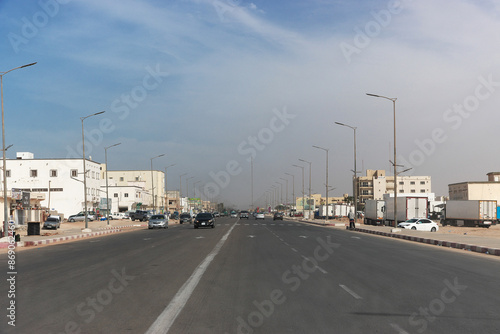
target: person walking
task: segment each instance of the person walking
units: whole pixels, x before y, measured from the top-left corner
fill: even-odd
[[[349,223],[349,229],[354,229],[355,227],[355,213],[351,210],[348,215]]]

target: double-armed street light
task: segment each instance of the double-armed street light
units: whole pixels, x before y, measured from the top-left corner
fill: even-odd
[[[302,216],[304,220],[305,218],[305,198],[304,181],[304,166],[295,165],[295,164],[291,166],[303,169],[302,170],[302,205]]]
[[[311,202],[310,204],[311,198],[311,178],[312,162],[303,159],[299,159],[299,161],[304,162],[309,164],[309,188],[308,205],[308,213],[309,219],[311,216]]]
[[[155,197],[154,192],[155,185],[154,184],[153,164],[153,159],[155,159],[163,156],[166,154],[161,154],[154,157],[150,158],[151,164],[151,173],[152,191],[152,203],[153,213],[156,213]]]
[[[9,216],[8,212],[9,204],[7,198],[7,182],[6,159],[6,152],[7,148],[5,146],[5,127],[4,114],[3,91],[3,76],[6,74],[15,70],[25,68],[36,64],[36,62],[24,65],[8,70],[9,71],[0,72],[0,95],[1,103],[2,125],[2,141],[3,163],[3,187],[4,215],[4,223],[3,227],[4,237],[6,237],[8,232]]]
[[[313,145],[314,148],[320,149],[325,151],[326,155],[326,185],[325,183],[326,189],[326,221],[328,220],[329,216],[329,212],[328,193],[329,189],[328,182],[328,163],[329,149]]]
[[[169,216],[170,213],[169,208],[169,200],[168,191],[167,174],[167,169],[171,167],[176,165],[177,164],[172,164],[170,165],[165,167],[165,187],[166,205],[166,212]]]

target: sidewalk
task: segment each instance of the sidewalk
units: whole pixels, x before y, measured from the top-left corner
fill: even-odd
[[[489,228],[480,228],[458,227],[452,226],[440,227],[439,232],[428,232],[396,228],[388,226],[378,226],[366,225],[358,223],[354,231],[401,239],[411,241],[464,250],[493,255],[500,256],[500,225],[496,225]],[[301,220],[301,222],[324,226],[329,226],[346,228],[349,223],[330,219],[326,225],[324,220]]]
[[[108,225],[108,221],[96,221],[88,222],[87,226],[92,232],[85,232],[81,231],[85,228],[85,222],[63,222],[58,230],[52,230],[40,229],[40,235],[27,235],[26,226],[22,226],[21,229],[16,229],[16,234],[20,234],[20,241],[15,243],[16,247],[24,247],[48,244],[76,239],[86,238],[121,232],[126,230],[130,230],[136,228],[143,228],[147,227],[147,222],[133,222],[127,219],[122,220],[110,220]],[[9,247],[9,243],[7,238],[0,238],[0,249]],[[169,225],[174,225],[178,224],[178,220],[170,220]]]

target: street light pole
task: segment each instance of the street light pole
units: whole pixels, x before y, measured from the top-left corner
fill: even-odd
[[[156,213],[155,199],[154,190],[154,183],[153,166],[153,159],[164,156],[166,154],[160,154],[160,155],[150,158],[151,164],[151,173],[152,191],[152,201],[153,213]]]
[[[355,214],[355,226],[357,223],[357,219],[358,205],[357,207],[358,202],[358,198],[357,187],[358,189],[357,180],[357,163],[356,159],[357,155],[356,146],[356,131],[357,127],[354,127],[343,123],[337,122],[334,123],[341,126],[344,126],[352,129],[354,133],[354,167],[353,174],[354,172],[353,187],[354,204]]]
[[[379,98],[383,98],[389,100],[393,102],[393,111],[394,133],[394,159],[393,163],[394,175],[394,227],[397,227],[397,193],[398,195],[397,188],[397,174],[396,153],[396,102],[397,98],[391,98],[384,96],[374,94],[366,93],[366,95]]]
[[[179,176],[180,180],[179,195],[179,204],[181,212],[182,212],[181,199],[182,201],[182,176],[184,176],[188,174],[189,173],[185,173]]]
[[[304,181],[304,166],[294,165],[291,166],[297,167],[302,169],[302,192],[303,196],[302,205],[302,211],[303,215],[302,216],[304,220],[305,218],[305,198]]]
[[[328,221],[329,216],[329,212],[328,193],[329,188],[328,183],[328,161],[329,149],[328,149],[313,145],[314,148],[320,149],[325,151],[326,153],[326,212],[326,221]]]
[[[86,175],[85,148],[84,127],[84,120],[87,118],[101,114],[105,112],[106,111],[102,111],[83,117],[81,117],[82,131],[82,137],[83,159],[83,165],[84,187],[84,209],[85,225],[85,229],[88,229],[88,219],[87,200],[87,194],[86,179]]]
[[[7,198],[7,183],[6,160],[5,133],[4,109],[3,96],[3,76],[8,73],[15,70],[31,66],[37,64],[36,63],[32,63],[14,68],[4,72],[0,72],[0,86],[2,123],[2,145],[3,159],[2,157],[3,163],[3,184],[4,188],[3,190],[4,212],[3,237],[7,237],[8,233],[8,227],[9,219],[8,210],[9,206]]]
[[[106,205],[107,211],[106,209],[107,221],[107,225],[109,225],[109,219],[110,213],[109,204],[108,185],[108,172],[107,153],[107,149],[108,149],[112,147],[120,145],[122,143],[118,143],[104,148],[105,150],[105,158],[106,172],[105,176],[106,180]]]
[[[288,204],[288,179],[282,178],[279,179],[286,181],[286,189],[285,204],[285,212]]]
[[[284,174],[291,176],[292,176],[292,193],[293,205],[295,206],[296,201],[295,196],[295,187],[294,174],[286,173]]]
[[[298,160],[309,164],[309,191],[308,208],[308,214],[310,218],[311,216],[311,210],[310,206],[311,196],[311,176],[312,162],[311,162],[301,159]]]
[[[167,215],[170,215],[169,206],[168,186],[167,179],[167,169],[170,167],[175,166],[175,164],[168,165],[170,166],[165,167],[165,186],[166,202],[166,211]]]

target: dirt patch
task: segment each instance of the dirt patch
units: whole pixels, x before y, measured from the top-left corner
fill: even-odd
[[[486,228],[462,227],[452,226],[448,226],[440,227],[439,232],[445,234],[471,235],[498,238],[500,238],[500,225],[493,225],[492,227]]]

